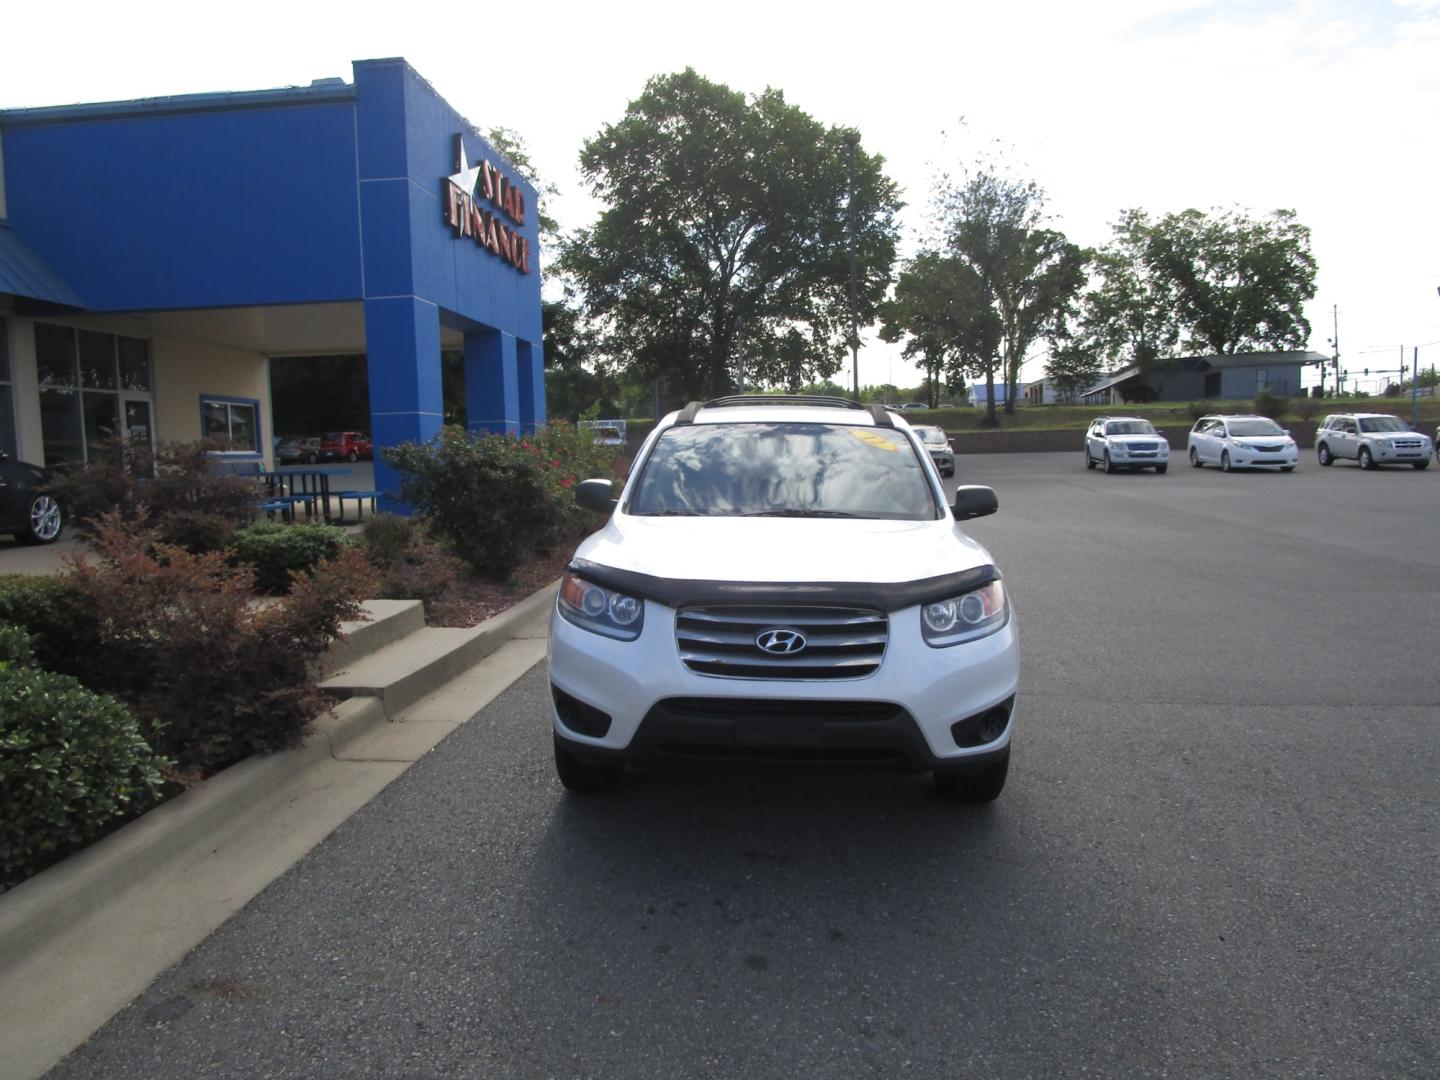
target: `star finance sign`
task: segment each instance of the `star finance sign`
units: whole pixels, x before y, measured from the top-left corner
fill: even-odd
[[[452,229],[455,237],[467,237],[527,275],[531,272],[529,241],[505,223],[504,219],[522,227],[525,223],[525,205],[523,191],[496,168],[484,161],[473,167],[468,163],[462,137],[457,133],[453,138],[455,173],[442,180],[442,205],[445,223]],[[487,209],[482,202],[495,209]]]

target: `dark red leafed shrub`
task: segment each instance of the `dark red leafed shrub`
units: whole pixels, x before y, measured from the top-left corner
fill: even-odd
[[[371,584],[372,572],[361,551],[350,549],[294,582],[289,598],[260,605],[254,601],[252,572],[229,565],[223,552],[195,554],[157,539],[151,532],[129,528],[115,515],[102,516],[95,525],[95,544],[104,559],[98,563],[75,559],[70,577],[77,592],[95,604],[99,647],[80,676],[91,688],[116,694],[132,707],[154,738],[156,750],[177,759],[181,771],[204,775],[253,753],[295,745],[320,707],[319,695],[306,667],[338,632],[340,621],[359,616],[361,599]]]

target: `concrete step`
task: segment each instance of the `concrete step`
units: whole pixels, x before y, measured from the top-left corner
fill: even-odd
[[[517,627],[527,620],[542,619],[554,601],[556,586],[550,586],[501,615],[472,628],[420,628],[368,655],[356,657],[318,684],[321,691],[339,698],[378,697],[392,720],[398,712],[444,685],[511,639]]]
[[[364,601],[362,606],[369,618],[341,623],[342,638],[333,642],[317,663],[317,677],[327,677],[390,645],[425,627],[424,606],[420,600],[394,600],[375,599]]]

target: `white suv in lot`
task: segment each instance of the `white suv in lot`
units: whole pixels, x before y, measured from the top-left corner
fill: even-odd
[[[941,794],[960,802],[987,802],[999,795],[1007,777],[1019,668],[1018,629],[1005,586],[990,554],[957,524],[996,511],[996,495],[987,487],[961,486],[949,506],[931,456],[902,417],[843,399],[738,397],[693,404],[664,418],[646,439],[618,499],[609,480],[586,480],[576,490],[579,504],[611,515],[604,527],[581,543],[566,570],[550,624],[549,655],[556,770],[571,791],[601,791],[619,784],[627,762],[699,759],[847,765],[933,772]]]
[[[1409,464],[1418,471],[1428,467],[1433,445],[1428,436],[1414,431],[1400,419],[1390,414],[1343,413],[1328,415],[1320,422],[1315,439],[1318,462],[1322,466],[1331,466],[1336,458],[1353,458],[1362,470],[1388,464]]]
[[[1289,433],[1268,417],[1252,415],[1212,415],[1199,418],[1187,436],[1187,450],[1190,464],[1197,469],[1205,464],[1216,464],[1227,473],[1235,468],[1277,467],[1283,472],[1293,472],[1299,460],[1298,447]]]
[[[1168,470],[1169,446],[1165,436],[1158,432],[1148,419],[1134,417],[1097,417],[1086,432],[1084,452],[1086,469],[1093,469],[1099,464],[1103,464],[1107,473],[1115,472],[1122,468],[1134,469],[1153,468],[1157,474],[1164,474]]]

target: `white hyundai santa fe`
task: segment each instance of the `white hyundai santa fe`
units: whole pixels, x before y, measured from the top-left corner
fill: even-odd
[[[581,505],[611,514],[606,526],[582,542],[565,572],[550,627],[549,656],[556,770],[570,791],[602,791],[618,784],[628,761],[708,759],[849,765],[933,772],[941,793],[959,802],[988,802],[1000,794],[1007,776],[1019,669],[1018,629],[1006,588],[989,552],[963,532],[958,522],[996,511],[996,495],[987,487],[961,486],[950,506],[929,453],[904,420],[882,409],[840,399],[738,397],[693,404],[664,418],[647,438],[617,499],[608,480],[586,480],[576,494]]]

